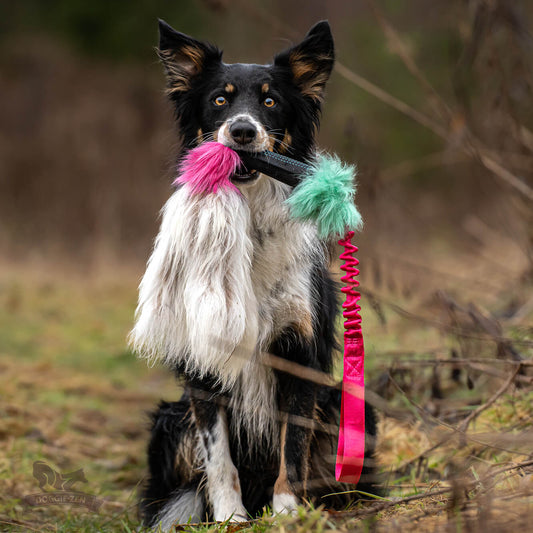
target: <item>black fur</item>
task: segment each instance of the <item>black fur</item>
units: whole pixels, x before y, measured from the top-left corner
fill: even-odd
[[[169,96],[174,105],[185,150],[196,145],[218,129],[227,118],[245,110],[258,119],[271,135],[273,150],[285,152],[299,160],[309,159],[315,148],[314,134],[318,128],[324,87],[334,64],[333,40],[327,21],[316,24],[301,43],[277,55],[271,65],[224,64],[220,49],[179,33],[160,20],[159,54],[167,72]],[[240,415],[228,408],[231,392],[222,392],[215,376],[199,379],[194,375],[187,375],[183,366],[176,366],[175,372],[185,382],[185,393],[179,402],[162,402],[152,417],[152,433],[148,451],[149,479],[141,500],[141,510],[145,523],[154,524],[166,502],[182,492],[195,491],[205,500],[206,518],[212,518],[204,487],[201,461],[195,454],[197,438],[208,438],[220,408],[225,407],[230,427],[232,418]],[[341,509],[353,498],[349,495],[323,496],[348,489],[334,481],[334,461],[338,436],[331,428],[339,425],[340,390],[326,387],[292,373],[275,370],[276,400],[281,418],[287,421],[285,450],[288,484],[298,497]],[[312,276],[313,298],[313,338],[306,340],[296,326],[288,326],[271,344],[269,352],[280,359],[329,374],[332,370],[335,341],[335,321],[339,307],[338,290],[324,266],[317,264]],[[246,445],[255,439],[245,434],[235,435],[229,432],[231,458],[238,471],[244,507],[252,517],[272,502],[273,489],[280,469],[280,452],[265,443],[250,451]],[[373,459],[376,424],[374,411],[366,405],[366,459],[358,489],[376,493]],[[268,237],[268,228],[255,228],[257,247]],[[309,425],[302,425],[299,420],[309,420]]]

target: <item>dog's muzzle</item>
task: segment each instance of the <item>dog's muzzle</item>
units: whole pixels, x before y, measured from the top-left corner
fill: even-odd
[[[269,137],[264,127],[256,120],[252,116],[245,114],[241,114],[226,121],[220,129],[218,135],[218,142],[219,142],[235,150],[250,152],[261,152],[269,148]],[[254,169],[243,165],[235,174],[232,178],[232,181],[243,184],[252,182],[261,174]]]

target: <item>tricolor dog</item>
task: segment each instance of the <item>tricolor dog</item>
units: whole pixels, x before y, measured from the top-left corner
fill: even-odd
[[[306,500],[338,508],[346,505],[351,495],[330,495],[353,487],[335,482],[334,469],[340,401],[339,390],[326,386],[320,376],[331,376],[336,345],[335,324],[339,309],[338,290],[328,271],[328,243],[321,241],[313,224],[290,219],[286,202],[292,188],[251,169],[244,169],[230,178],[236,188],[195,196],[185,187],[178,187],[163,208],[161,227],[139,290],[139,301],[130,343],[140,356],[167,364],[183,383],[184,395],[176,402],[162,402],[152,418],[152,434],[148,450],[149,478],[141,499],[141,509],[145,523],[168,531],[175,523],[250,519],[269,505],[275,513],[289,513]],[[285,154],[299,161],[311,161],[316,153],[315,138],[327,81],[334,65],[334,45],[328,22],[316,23],[301,43],[277,54],[269,65],[223,63],[220,49],[182,34],[160,21],[159,55],[166,73],[168,90],[182,139],[182,155],[205,141],[216,141],[236,150],[256,152],[267,150]],[[366,409],[366,462],[358,489],[372,492],[375,480],[372,458],[376,423],[371,408]]]

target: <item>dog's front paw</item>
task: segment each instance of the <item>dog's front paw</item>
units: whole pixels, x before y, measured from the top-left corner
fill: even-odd
[[[236,507],[229,505],[217,508],[214,513],[214,517],[215,521],[221,522],[225,522],[229,520],[229,522],[245,522],[249,520],[246,509],[242,505]]]
[[[215,515],[215,521],[218,522],[224,522],[237,523],[246,522],[250,519],[247,516],[241,513],[230,513],[229,515],[225,514],[223,514]]]
[[[274,494],[273,499],[272,506],[274,514],[295,514],[298,506],[298,502],[297,498],[293,494],[287,493],[282,493],[280,494]]]

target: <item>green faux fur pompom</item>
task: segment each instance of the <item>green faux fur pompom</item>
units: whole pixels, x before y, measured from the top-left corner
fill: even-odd
[[[355,167],[342,163],[337,156],[319,155],[316,161],[312,164],[311,169],[304,177],[287,200],[293,217],[309,221],[315,222],[318,228],[319,237],[325,239],[331,237],[343,237],[347,229],[356,231],[362,229],[362,218],[354,204],[355,188]]]

